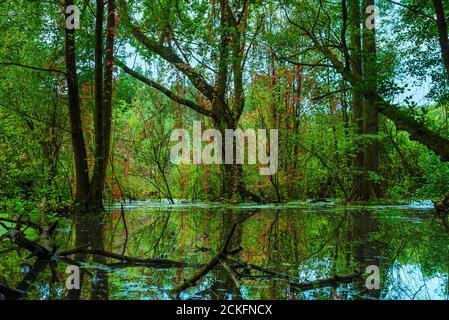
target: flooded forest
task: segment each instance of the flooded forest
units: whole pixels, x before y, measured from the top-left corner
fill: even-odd
[[[0,300],[449,300],[449,1],[439,0],[5,0],[0,2]]]

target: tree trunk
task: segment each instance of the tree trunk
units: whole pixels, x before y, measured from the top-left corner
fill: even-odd
[[[106,49],[103,51],[103,34],[104,12],[105,4],[103,0],[97,0],[95,47],[95,143],[96,147],[95,156],[95,163],[91,183],[91,187],[89,197],[89,204],[92,209],[103,210],[103,194],[110,150],[112,111],[112,82],[113,62],[114,56],[113,51],[115,31],[115,0],[108,0],[108,12],[106,38]],[[102,56],[105,55],[105,64]]]
[[[354,159],[353,164],[357,172],[354,177],[353,186],[349,196],[350,200],[361,200],[366,201],[379,195],[379,189],[378,184],[371,180],[370,173],[377,173],[379,168],[379,142],[372,136],[378,134],[378,112],[375,105],[375,100],[364,98],[363,91],[373,94],[377,93],[376,50],[375,31],[364,26],[362,33],[361,28],[362,20],[360,1],[350,1],[351,21],[351,39],[352,73],[364,81],[352,87],[352,105],[355,131],[360,137]],[[374,4],[374,0],[364,0],[362,9]],[[362,34],[363,36],[363,47],[362,44]],[[360,86],[364,86],[363,90]]]
[[[105,149],[104,154],[104,176],[106,176],[106,170],[108,166],[109,157],[111,141],[112,119],[112,92],[113,70],[115,59],[114,54],[114,50],[116,22],[116,5],[115,0],[108,0],[108,13],[106,39],[104,81],[104,122],[105,120],[104,129],[104,135],[105,139],[104,146]]]
[[[377,138],[373,138],[373,136],[378,134],[379,126],[379,116],[375,106],[376,101],[372,99],[365,99],[364,112],[364,133],[369,136],[365,151],[364,160],[365,183],[364,190],[362,197],[363,200],[368,200],[372,197],[377,197],[380,195],[379,184],[374,181],[370,178],[370,173],[374,173],[377,174],[379,169],[379,143]],[[377,94],[377,80],[376,59],[377,55],[375,33],[375,28],[369,29],[365,27],[363,34],[363,50],[364,54],[363,69],[364,67],[363,75],[368,93],[373,94]],[[375,0],[364,0],[364,8],[375,5]]]
[[[437,20],[437,24],[439,35],[439,40],[443,61],[448,75],[449,77],[449,48],[448,27],[443,5],[442,0],[433,0],[433,3],[435,10]]]
[[[104,182],[104,177],[103,170],[105,161],[104,160],[104,145],[105,139],[104,132],[104,128],[103,89],[103,33],[104,11],[104,0],[96,0],[96,16],[95,39],[95,112],[94,116],[95,138],[95,160],[91,183],[91,187],[89,197],[89,204],[94,208],[100,209],[102,206],[102,194]]]
[[[65,49],[66,71],[66,76],[68,91],[68,98],[72,145],[74,156],[76,180],[76,193],[74,206],[79,207],[83,207],[87,204],[87,200],[89,191],[89,181],[87,157],[84,136],[82,127],[80,103],[76,59],[76,54],[75,29],[71,29],[65,28]],[[74,5],[74,0],[65,0],[65,8]],[[66,19],[68,18],[69,14],[66,14]]]
[[[82,125],[76,61],[75,29],[66,29],[65,43],[69,112],[71,127],[76,176],[76,194],[74,205],[79,211],[87,212],[102,209],[102,197],[104,186],[110,146],[112,113],[112,88],[113,52],[115,29],[115,0],[108,0],[108,12],[106,42],[106,50],[103,49],[103,32],[105,0],[97,0],[95,46],[95,162],[91,180],[89,182],[89,174],[86,149]],[[74,5],[74,0],[65,0],[65,7]],[[105,55],[105,65],[103,61],[103,55]]]
[[[350,15],[350,26],[351,48],[350,52],[352,57],[352,67],[353,73],[357,74],[361,79],[362,75],[362,56],[361,21],[361,17],[360,4],[359,0],[352,0],[349,5]],[[353,186],[349,197],[353,201],[362,197],[365,185],[364,172],[364,157],[365,155],[363,145],[360,140],[356,144],[357,149],[353,161],[353,165],[356,171],[353,178]],[[359,89],[354,86],[352,88],[352,111],[354,131],[358,135],[363,135],[364,131],[364,127],[363,123],[364,113],[363,95],[361,94]]]

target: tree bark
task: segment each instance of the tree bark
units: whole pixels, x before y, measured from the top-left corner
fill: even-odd
[[[65,53],[69,111],[76,176],[76,194],[74,205],[79,211],[86,212],[103,208],[102,203],[102,196],[104,188],[110,146],[112,114],[112,76],[114,55],[113,51],[115,31],[115,0],[108,0],[108,12],[106,42],[106,49],[103,48],[103,33],[105,0],[97,0],[95,43],[95,113],[94,117],[95,129],[95,161],[91,179],[89,182],[89,175],[87,155],[82,124],[76,58],[75,29],[65,29]],[[72,0],[64,0],[65,8],[76,3]],[[67,19],[69,14],[65,14]]]
[[[86,205],[89,189],[89,181],[87,157],[86,148],[82,126],[81,115],[78,80],[76,61],[76,53],[75,30],[66,28],[65,31],[65,49],[66,71],[66,76],[68,91],[68,98],[72,145],[74,156],[76,180],[76,187],[75,206],[82,207]],[[74,0],[65,0],[65,8],[74,4]],[[69,14],[66,14],[66,19],[68,18]]]
[[[362,50],[361,25],[361,21],[360,0],[352,0],[349,5],[350,15],[350,29],[351,47],[352,69],[354,74],[361,78],[362,76]],[[352,189],[350,195],[350,199],[354,200],[359,198],[363,194],[364,184],[364,155],[365,157],[364,150],[362,143],[360,141],[355,144],[357,148],[353,161],[353,165],[357,172],[354,176]],[[357,88],[353,86],[351,91],[352,97],[352,114],[354,130],[357,135],[363,135],[364,131],[363,118],[364,113],[363,96]]]
[[[449,77],[449,48],[448,27],[443,5],[442,0],[433,0],[433,3],[437,19],[437,25],[439,33],[439,40],[443,61],[448,75]]]
[[[91,182],[91,187],[89,197],[90,205],[94,208],[102,208],[102,187],[104,183],[104,176],[103,172],[104,164],[104,153],[105,149],[104,144],[105,140],[104,131],[104,110],[103,106],[104,102],[103,97],[103,44],[104,3],[104,0],[97,0],[96,5],[95,43],[95,109],[94,116],[95,138],[95,152],[94,167]]]
[[[103,50],[103,36],[104,12],[105,4],[103,0],[97,1],[96,25],[95,58],[95,142],[96,146],[95,157],[95,163],[91,183],[91,187],[89,197],[89,202],[92,209],[103,209],[103,193],[110,150],[112,115],[112,78],[114,59],[115,19],[115,0],[108,0],[108,12],[106,34],[106,48]]]
[[[108,166],[111,141],[112,121],[112,107],[113,85],[112,86],[113,78],[113,71],[115,59],[114,50],[116,23],[116,4],[115,0],[108,0],[108,15],[107,24],[106,45],[105,54],[104,87],[104,118],[105,122],[104,127],[104,134],[105,138],[104,149],[105,147],[104,156],[105,161],[103,169],[104,171],[104,176],[106,176],[106,169]]]
[[[369,99],[365,99],[364,104],[364,134],[369,136],[364,154],[364,187],[361,195],[363,200],[368,200],[372,197],[378,197],[380,194],[379,185],[370,178],[370,173],[378,174],[379,168],[379,143],[377,138],[372,137],[378,134],[379,126],[379,115],[375,105],[376,101]],[[365,27],[363,33],[363,77],[369,94],[377,94],[377,69],[376,62],[377,52],[375,34],[375,28],[369,29]],[[375,0],[365,0],[363,8],[375,5]]]

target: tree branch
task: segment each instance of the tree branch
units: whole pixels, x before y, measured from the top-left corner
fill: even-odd
[[[330,61],[336,70],[340,73],[344,80],[348,81],[354,88],[357,88],[364,97],[371,100],[377,110],[389,119],[394,122],[398,130],[402,130],[408,132],[411,140],[417,141],[427,147],[440,157],[442,161],[449,162],[449,140],[443,137],[424,126],[412,117],[404,112],[399,108],[387,101],[376,92],[371,92],[367,89],[363,79],[346,68],[344,64],[340,60],[337,55],[332,52],[328,47],[324,46],[312,32],[303,26],[291,20],[286,11],[286,16],[289,23],[297,27],[305,32],[315,45],[320,52]]]
[[[50,72],[57,73],[65,75],[66,73],[63,71],[56,69],[48,68],[50,69],[44,68],[42,68],[31,66],[18,63],[8,62],[0,62],[0,65],[9,66],[15,66],[29,69],[37,71]]]
[[[128,67],[123,63],[117,60],[117,65],[121,67],[124,72],[128,74],[142,82],[152,87],[166,95],[170,99],[178,103],[188,107],[197,112],[206,116],[211,117],[212,115],[211,111],[206,109],[203,107],[190,100],[182,98],[178,96],[168,89],[154,81],[147,78],[135,71]]]
[[[191,82],[195,87],[198,90],[207,98],[212,102],[216,97],[216,92],[214,88],[192,67],[178,56],[176,52],[171,48],[164,46],[143,34],[139,27],[133,24],[130,20],[125,0],[121,0],[120,2],[123,15],[123,20],[132,33],[140,43],[146,47],[150,51],[155,53],[168,62],[185,75],[186,75]]]
[[[437,19],[437,24],[439,35],[439,40],[442,56],[446,71],[449,76],[449,47],[448,30],[448,26],[446,20],[444,9],[442,2],[442,0],[433,0],[433,4],[434,6]]]
[[[124,262],[132,264],[147,265],[151,265],[151,264],[160,266],[164,265],[171,266],[175,266],[182,267],[191,266],[190,264],[183,262],[176,261],[164,259],[144,258],[130,257],[106,251],[95,249],[84,249],[81,248],[77,249],[71,249],[57,253],[58,256],[64,257],[70,255],[81,253],[81,254],[85,254],[96,255],[105,257],[110,258]]]

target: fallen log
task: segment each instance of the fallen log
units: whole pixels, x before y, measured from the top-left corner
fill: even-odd
[[[336,276],[323,279],[318,279],[313,281],[298,283],[293,282],[289,281],[290,286],[291,286],[297,289],[304,290],[302,291],[331,286],[336,285],[342,283],[347,283],[351,282],[357,278],[358,278],[363,274],[360,272],[355,272],[355,273],[347,275],[342,276],[336,275]]]
[[[136,265],[145,266],[152,265],[162,267],[166,266],[173,267],[187,267],[192,265],[184,262],[165,259],[147,258],[143,258],[131,257],[118,254],[111,252],[95,249],[68,249],[70,250],[63,251],[56,254],[57,256],[64,257],[80,253],[83,254],[97,255],[110,258],[121,261],[130,265]],[[106,266],[118,267],[120,264],[112,264]]]
[[[237,224],[234,224],[222,248],[218,254],[208,263],[202,267],[200,271],[192,276],[188,279],[184,280],[179,286],[172,290],[172,292],[178,299],[180,293],[191,287],[196,286],[198,281],[206,275],[226,258],[229,253],[227,248],[234,233]]]

